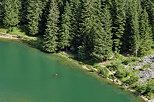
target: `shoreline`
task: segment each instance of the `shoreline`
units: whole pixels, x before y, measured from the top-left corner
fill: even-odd
[[[154,101],[152,101],[147,98],[145,97],[147,96],[139,95],[135,94],[135,91],[137,91],[128,87],[124,87],[122,86],[122,82],[121,82],[117,79],[118,80],[114,80],[107,78],[105,78],[104,75],[100,74],[98,74],[95,72],[91,72],[91,70],[90,69],[85,66],[87,65],[83,65],[79,63],[80,62],[71,58],[67,57],[67,55],[70,55],[65,52],[61,52],[63,53],[54,54],[54,55],[65,59],[65,62],[67,60],[68,61],[75,64],[80,67],[81,70],[86,72],[89,73],[93,74],[95,76],[101,80],[103,80],[115,86],[116,87],[117,87],[125,91],[129,92],[138,98],[142,99],[141,100],[141,101],[146,102],[154,102]],[[70,64],[68,63],[68,65],[72,65]],[[93,68],[94,70],[96,69],[94,68]]]
[[[142,99],[143,101],[148,102],[154,102],[152,99],[152,101],[147,98],[146,97],[146,96],[141,95],[137,95],[133,93],[136,91],[128,87],[123,87],[121,84],[123,83],[118,80],[119,79],[114,80],[107,78],[103,77],[105,76],[101,74],[97,74],[96,72],[91,72],[89,68],[88,69],[86,64],[84,65],[80,64],[79,61],[73,59],[69,57],[67,57],[70,56],[72,56],[65,52],[62,53],[66,53],[64,54],[60,54],[59,53],[57,54],[53,54],[55,55],[66,59],[71,62],[76,64],[77,65],[81,67],[81,70],[86,70],[87,72],[96,74],[102,78],[110,83],[117,86],[118,87],[122,89],[130,92],[136,96]],[[24,41],[27,40],[23,37],[21,37],[17,35],[13,35],[4,33],[0,33],[0,39],[8,39]],[[26,43],[29,45],[30,45],[32,44]],[[26,37],[30,39],[30,37],[29,38],[28,36]],[[66,54],[69,55],[67,56],[65,55]],[[94,68],[93,68],[94,70],[96,69]]]

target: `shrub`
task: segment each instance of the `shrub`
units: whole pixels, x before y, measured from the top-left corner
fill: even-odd
[[[142,69],[149,68],[151,67],[151,63],[147,63],[149,64],[145,64],[142,68]]]
[[[132,84],[138,81],[139,78],[135,72],[126,72],[129,73],[126,78],[125,83],[130,84]]]
[[[147,87],[146,83],[138,83],[135,89],[140,93],[143,94],[146,92],[147,88]]]
[[[130,57],[128,58],[122,62],[122,64],[127,65],[132,62],[140,61],[139,60],[139,58],[134,57]]]
[[[87,68],[92,72],[96,72],[96,71],[92,66],[88,65],[87,64]]]
[[[153,92],[154,94],[154,80],[150,80],[149,82],[148,80],[147,87],[147,91],[149,92]]]
[[[107,67],[96,66],[95,67],[97,70],[98,74],[102,74],[106,77],[109,77],[110,76],[110,72],[109,69],[105,68]]]
[[[85,47],[81,46],[79,46],[78,49],[77,57],[82,60],[87,58],[85,54]]]
[[[114,62],[112,62],[108,65],[106,67],[112,70],[116,70],[120,67],[121,69],[122,66],[120,62],[118,61],[119,62],[116,61]]]
[[[115,75],[117,78],[122,78],[127,77],[127,70],[125,68],[121,67],[117,67],[117,69]]]
[[[114,58],[114,59],[119,60],[123,60],[127,57],[124,57],[124,56],[120,54],[116,54]]]
[[[147,98],[152,99],[154,98],[154,93],[152,92],[150,92],[146,94]]]

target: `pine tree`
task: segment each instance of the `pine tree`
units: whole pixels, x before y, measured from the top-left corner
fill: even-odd
[[[112,51],[112,47],[111,34],[105,30],[109,30],[108,25],[106,26],[105,20],[106,18],[107,17],[110,17],[107,8],[104,8],[103,12],[102,14],[101,6],[101,2],[98,0],[96,3],[95,0],[91,0],[89,1],[85,1],[84,4],[84,11],[82,16],[83,18],[82,28],[81,29],[83,37],[83,47],[85,47],[86,55],[91,56],[99,60],[104,60],[110,57],[110,55]],[[106,19],[110,19],[108,18]]]
[[[3,18],[3,10],[2,1],[0,1],[0,26],[2,26]]]
[[[82,40],[83,38],[83,43],[82,47],[83,46],[82,48],[84,48],[82,52],[86,53],[85,54],[85,55],[90,56],[92,54],[94,46],[93,41],[94,32],[91,31],[95,31],[93,29],[94,23],[93,25],[94,21],[94,16],[95,18],[94,13],[95,12],[93,7],[94,5],[94,0],[85,0],[83,4],[82,15],[81,14],[82,18],[81,29],[80,28],[81,32],[81,36],[83,37]]]
[[[151,49],[152,41],[152,36],[151,29],[149,25],[148,15],[146,11],[146,9],[144,9],[141,15],[140,26],[140,31],[139,29],[140,33],[140,45],[138,53],[140,57],[141,56],[142,56],[146,54],[148,50],[149,51]]]
[[[107,59],[111,56],[112,52],[112,36],[111,29],[112,31],[111,25],[112,21],[111,20],[111,15],[109,9],[108,3],[103,5],[100,5],[103,3],[99,0],[98,0],[96,6],[96,16],[98,17],[98,21],[96,21],[96,25],[98,24],[98,25],[97,29],[99,30],[101,31],[97,34],[97,30],[96,31],[97,36],[94,41],[94,49],[93,53],[94,57],[96,57],[98,59],[102,60]],[[100,21],[100,23],[97,23],[98,22]]]
[[[126,23],[125,32],[123,40],[123,48],[125,52],[129,52],[129,53],[137,56],[138,54],[140,38],[139,33],[139,22],[140,8],[141,10],[140,4],[140,0],[131,0],[127,2],[127,16]]]
[[[65,10],[63,15],[62,16],[62,21],[60,33],[59,38],[59,48],[62,49],[66,48],[70,46],[71,36],[72,32],[71,25],[71,12],[72,14],[71,8],[68,2],[66,2]]]
[[[149,16],[148,20],[149,18],[149,23],[152,30],[152,35],[153,33],[152,37],[153,35],[153,41],[154,39],[154,3],[151,2],[153,1],[147,0],[142,0],[141,4],[142,2],[142,8],[146,8],[147,14],[148,12],[148,18]]]
[[[4,15],[3,19],[3,23],[5,27],[12,27],[17,25],[20,21],[19,13],[21,6],[21,1],[19,0],[3,0],[2,3],[3,8],[4,12],[3,10]]]
[[[44,51],[49,52],[55,52],[57,49],[57,43],[58,45],[57,41],[58,29],[59,31],[58,25],[57,25],[59,21],[59,11],[56,0],[50,0],[50,4],[48,12],[46,27],[45,32],[43,46]]]
[[[42,0],[42,2],[41,7],[42,11],[40,15],[39,28],[39,33],[43,38],[43,36],[45,32],[46,25],[48,12],[50,4],[50,1],[48,0]]]
[[[28,25],[27,23],[27,28],[29,35],[34,35],[38,34],[39,30],[39,26],[40,16],[42,13],[42,5],[40,4],[42,4],[41,0],[28,0],[27,11],[27,18],[26,16],[27,21]]]
[[[28,0],[21,0],[21,7],[20,14],[21,20],[20,18],[20,23],[23,25],[27,24],[26,15],[27,17],[27,9],[28,5],[27,7],[28,3]]]
[[[72,13],[71,14],[71,27],[72,31],[71,38],[72,38],[71,43],[71,50],[72,52],[77,53],[78,49],[78,47],[82,45],[83,40],[80,30],[80,24],[82,21],[81,16],[82,10],[83,2],[80,1],[82,0],[71,0],[70,3]]]
[[[113,26],[113,43],[114,41],[113,45],[113,49],[114,51],[119,53],[121,49],[122,43],[122,39],[124,32],[125,28],[124,30],[126,19],[126,12],[125,8],[126,4],[126,0],[112,0],[112,10]]]

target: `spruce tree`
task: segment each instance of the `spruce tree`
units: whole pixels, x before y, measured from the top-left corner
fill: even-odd
[[[27,7],[27,17],[26,15],[27,23],[27,28],[29,35],[33,35],[38,34],[39,30],[39,26],[40,16],[42,13],[42,5],[40,4],[42,4],[41,0],[28,0]]]
[[[83,15],[82,14],[83,20],[82,27],[81,29],[83,37],[83,48],[85,48],[85,53],[88,57],[89,56],[96,58],[98,60],[104,60],[110,57],[111,51],[112,51],[112,47],[111,34],[110,35],[107,31],[106,32],[108,24],[106,27],[105,22],[105,17],[108,17],[109,14],[108,10],[105,10],[108,8],[104,8],[104,9],[102,12],[101,7],[101,2],[98,0],[96,3],[95,0],[85,0],[84,4]],[[102,13],[103,11],[104,13]],[[110,18],[106,18],[108,19]]]
[[[20,16],[21,20],[20,18],[20,23],[23,25],[27,24],[26,15],[27,17],[27,11],[28,5],[27,7],[28,3],[28,0],[21,0],[21,5]]]
[[[109,59],[110,56],[111,58],[112,50],[112,40],[111,25],[111,16],[107,6],[106,7],[99,11],[101,16],[101,17],[98,16],[100,19],[99,18],[100,22],[100,23],[98,23],[99,21],[97,21],[96,22],[96,26],[97,26],[95,34],[97,35],[95,36],[94,37],[94,45],[93,56],[98,59],[100,60],[104,60]],[[98,11],[100,9],[99,7]],[[104,13],[101,13],[102,12]]]
[[[60,31],[59,40],[59,48],[62,49],[66,48],[70,46],[71,36],[72,32],[71,25],[71,15],[72,17],[71,12],[72,14],[71,8],[68,2],[66,2],[65,11],[64,9],[64,14],[62,16],[62,22]]]
[[[94,13],[95,11],[93,7],[94,5],[94,0],[91,0],[87,1],[89,0],[84,0],[82,12],[81,18],[82,16],[81,30],[80,28],[81,32],[81,35],[83,38],[82,37],[83,41],[83,45],[82,45],[84,49],[83,49],[82,53],[83,52],[86,54],[84,55],[90,56],[92,54],[94,46],[93,41],[94,32],[91,31],[95,31],[93,29],[94,23],[93,25],[94,21],[94,16],[95,18]]]
[[[50,1],[48,0],[42,0],[42,4],[40,5],[42,10],[41,14],[40,15],[39,28],[38,27],[39,31],[39,33],[43,38],[43,36],[45,32],[46,25],[48,12],[50,4]]]
[[[148,17],[149,21],[149,23],[152,30],[152,35],[153,33],[152,37],[153,35],[153,41],[154,39],[154,3],[151,2],[153,1],[147,0],[142,0],[141,4],[142,2],[142,8],[144,9],[145,8],[148,14],[149,19]]]
[[[148,51],[151,49],[152,41],[152,35],[150,25],[149,26],[148,13],[147,14],[146,10],[145,8],[142,12],[141,16],[140,25],[140,30],[139,28],[140,34],[140,44],[139,48],[138,55],[141,56],[145,55],[147,52]]]
[[[112,0],[112,8],[111,12],[112,10],[113,25],[113,43],[114,41],[113,45],[113,49],[114,51],[119,53],[121,49],[122,44],[122,40],[125,28],[123,27],[125,27],[126,17],[126,8],[125,10],[126,6],[125,8],[126,4],[126,0]]]
[[[21,1],[19,0],[3,0],[2,3],[3,8],[4,12],[3,10],[4,15],[3,19],[3,23],[5,27],[12,27],[17,25],[20,21],[19,13],[21,6]]]
[[[0,1],[0,26],[2,26],[3,18],[3,10],[2,1]]]
[[[123,48],[125,52],[132,54],[136,56],[138,55],[140,40],[139,29],[139,22],[140,8],[141,10],[140,4],[140,0],[129,0],[131,1],[127,1],[127,17],[126,21],[125,32],[123,40]]]
[[[71,43],[71,51],[75,53],[77,53],[78,47],[82,45],[83,40],[80,30],[80,24],[82,21],[81,16],[83,3],[81,1],[83,0],[70,0],[71,12],[72,12],[71,15],[71,27],[72,31],[71,38],[72,38]]]
[[[57,25],[59,21],[59,11],[56,0],[50,0],[50,4],[48,12],[46,27],[45,32],[43,46],[44,51],[49,52],[55,52],[57,49],[57,43],[58,45],[57,41],[58,29],[59,31],[58,25]]]

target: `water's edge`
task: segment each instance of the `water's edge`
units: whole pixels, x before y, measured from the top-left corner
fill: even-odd
[[[133,95],[141,100],[141,102],[146,102],[147,100],[142,97],[139,96],[135,94],[129,90],[125,89],[122,87],[109,80],[104,78],[97,74],[93,72],[91,72],[88,70],[82,67],[82,65],[80,65],[80,63],[76,60],[70,58],[66,56],[61,55],[57,53],[58,54],[46,54],[49,56],[53,56],[57,57],[58,60],[63,64],[65,64],[72,67],[73,68],[79,69],[83,71],[87,74],[88,74],[93,77],[94,77],[101,81],[104,81],[115,87],[122,89],[124,90],[122,91],[127,91],[128,92],[133,94],[131,95]],[[0,38],[0,41],[12,41],[17,42],[26,46],[32,47],[36,49],[41,52],[43,51],[41,51],[34,46],[29,44],[30,43],[26,43],[21,40],[17,39],[2,38]]]

